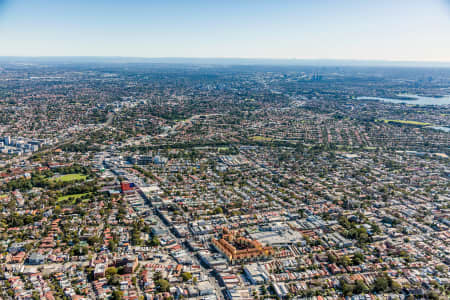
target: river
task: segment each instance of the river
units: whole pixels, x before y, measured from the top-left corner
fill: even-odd
[[[412,98],[411,100],[395,99],[390,98],[372,97],[357,97],[358,100],[378,100],[387,102],[398,103],[403,103],[417,105],[450,105],[450,95],[448,95],[441,97],[429,97],[414,95],[407,94],[398,95],[401,97],[407,97]]]

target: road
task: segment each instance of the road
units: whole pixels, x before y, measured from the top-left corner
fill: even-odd
[[[189,253],[195,265],[199,265],[203,274],[207,275],[209,281],[214,288],[218,300],[219,299],[224,299],[222,289],[217,281],[215,277],[212,273],[212,270],[204,267],[200,262],[194,252],[187,247],[184,239],[179,238],[174,235],[170,227],[165,224],[161,218],[156,212],[149,202],[146,203],[152,211],[154,216],[158,218],[160,222],[160,226],[168,232],[169,238],[175,240],[183,249]],[[142,184],[142,180],[138,179],[135,183],[136,187],[139,188],[139,185]],[[136,176],[133,174],[129,174],[128,171],[126,176],[131,178]]]

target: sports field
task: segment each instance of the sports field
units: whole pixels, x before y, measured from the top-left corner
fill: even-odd
[[[67,174],[60,176],[52,178],[52,180],[57,181],[61,181],[66,182],[78,180],[86,180],[87,176],[83,174],[78,174],[78,173],[76,174]]]

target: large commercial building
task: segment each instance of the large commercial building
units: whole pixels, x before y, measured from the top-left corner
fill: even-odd
[[[247,261],[255,261],[255,260],[268,258],[274,254],[274,250],[271,246],[265,247],[258,241],[253,240],[240,236],[239,234],[224,228],[223,231],[222,238],[218,239],[212,239],[212,242],[216,249],[222,253],[228,260],[231,263]]]

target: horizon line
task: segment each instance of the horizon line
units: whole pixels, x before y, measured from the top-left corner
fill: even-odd
[[[434,60],[408,60],[386,59],[361,59],[357,58],[353,59],[347,58],[287,58],[261,57],[200,57],[178,56],[156,56],[152,57],[138,56],[131,56],[109,55],[102,56],[92,55],[81,55],[77,56],[73,55],[35,55],[20,55],[16,56],[10,55],[0,55],[0,60],[11,59],[18,59],[22,60],[31,59],[31,60],[38,59],[54,59],[58,60],[69,59],[103,59],[107,60],[111,59],[132,60],[168,60],[164,63],[183,63],[176,60],[195,60],[199,61],[204,60],[230,61],[234,60],[243,62],[247,61],[252,62],[262,62],[266,61],[277,62],[301,62],[310,63],[314,62],[331,63],[348,63],[362,66],[365,64],[371,64],[372,66],[378,64],[403,66],[404,67],[410,66],[429,67],[441,67],[446,68],[450,67],[450,61]]]
[[[135,56],[113,55],[0,55],[0,58],[69,58],[117,58],[152,59],[237,59],[260,60],[322,60],[345,61],[368,61],[391,62],[419,62],[450,63],[450,60],[438,60],[430,59],[426,60],[416,59],[392,59],[370,58],[310,58],[294,57],[290,58],[268,57],[242,57],[236,56],[232,57],[208,56]]]

